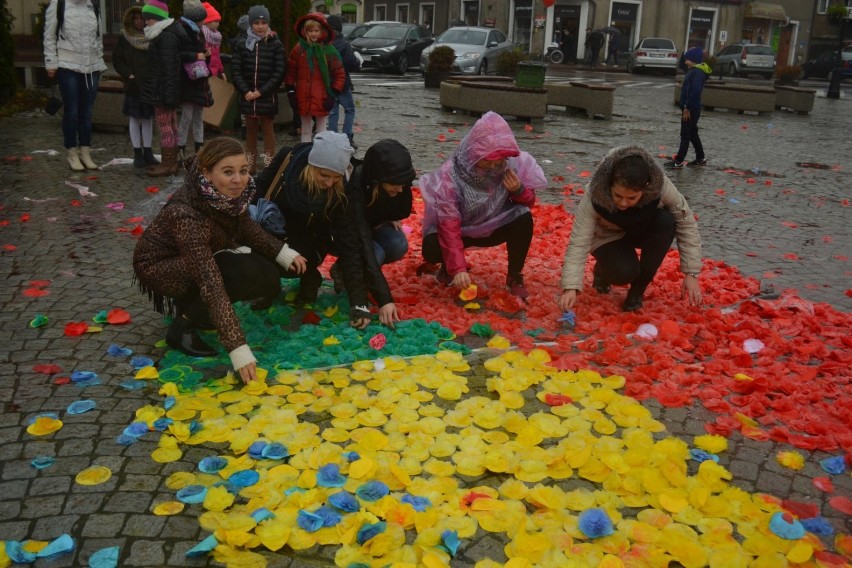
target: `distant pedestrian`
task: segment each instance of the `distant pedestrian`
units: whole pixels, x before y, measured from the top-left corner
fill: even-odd
[[[700,235],[695,217],[687,202],[647,151],[635,145],[611,150],[596,169],[587,189],[574,212],[574,221],[565,255],[561,280],[562,293],[558,305],[563,312],[573,309],[578,295],[583,290],[583,277],[589,252],[596,258],[593,274],[593,288],[602,294],[609,293],[611,285],[630,285],[622,307],[623,311],[631,312],[642,308],[645,290],[650,285],[676,237],[681,271],[684,275],[680,294],[691,305],[700,305],[701,291],[697,277],[702,267]]]
[[[255,193],[255,185],[249,173],[245,151],[239,140],[220,136],[212,140],[188,161],[184,184],[172,195],[136,244],[133,259],[133,269],[141,290],[148,294],[158,312],[174,316],[166,334],[166,344],[192,357],[211,357],[219,354],[197,334],[197,330],[215,327],[235,369],[245,384],[256,379],[256,362],[232,306],[235,301],[272,302],[280,292],[279,266],[298,274],[305,270],[305,258],[282,241],[263,230],[249,215],[248,207]]]
[[[254,174],[259,163],[265,168],[275,156],[276,146],[274,119],[278,112],[278,90],[284,79],[286,63],[283,44],[269,29],[269,11],[265,6],[257,5],[249,9],[249,17],[250,27],[235,45],[232,60],[232,80],[240,95],[240,111],[246,118],[246,143],[251,170]],[[263,131],[264,155],[258,156],[258,130]]]
[[[294,90],[301,122],[301,142],[311,141],[315,120],[317,134],[327,130],[327,117],[337,98],[344,89],[345,81],[345,73],[339,53],[331,44],[333,33],[323,14],[312,12],[300,18],[295,25],[298,42],[291,51],[288,58],[285,84]]]
[[[701,100],[704,84],[713,71],[703,60],[703,50],[697,46],[686,51],[684,58],[685,63],[688,69],[682,84],[680,100],[681,114],[680,143],[677,153],[670,162],[665,163],[668,168],[678,169],[683,168],[685,158],[691,142],[696,155],[694,160],[689,162],[689,166],[702,166],[706,164],[705,152],[698,131],[698,124],[701,114],[702,104]]]
[[[123,79],[125,92],[122,113],[129,117],[129,133],[134,152],[134,166],[138,168],[159,164],[152,151],[154,107],[141,100],[141,91],[148,72],[148,50],[150,41],[144,35],[145,24],[141,5],[132,5],[125,12],[122,20],[123,26],[119,40],[113,53],[113,68]]]
[[[73,171],[98,168],[91,157],[92,116],[94,103],[98,92],[100,72],[107,68],[103,58],[103,40],[99,30],[99,0],[50,0],[45,13],[43,42],[45,66],[48,78],[56,78],[64,107],[62,125],[64,144],[67,151],[67,160]]]
[[[185,149],[191,129],[196,153],[204,142],[204,130],[203,115],[204,109],[213,105],[213,98],[209,83],[209,55],[204,34],[201,29],[202,23],[207,17],[207,12],[199,0],[183,0],[183,14],[180,20],[188,38],[188,43],[182,47],[181,54],[183,65],[181,76],[181,114],[178,129],[178,144],[181,157],[185,157]],[[206,75],[191,77],[186,69],[186,62],[206,67]]]
[[[345,73],[345,79],[344,88],[333,105],[328,118],[328,129],[333,132],[338,132],[339,109],[341,105],[344,110],[344,117],[342,132],[348,136],[351,147],[356,148],[353,131],[356,109],[353,94],[354,89],[350,74],[360,69],[361,65],[349,42],[342,34],[342,19],[336,15],[331,15],[327,19],[329,25],[334,31],[333,45],[340,55]]]
[[[609,34],[609,43],[607,52],[607,56],[603,65],[609,64],[611,59],[614,66],[618,67],[618,57],[621,49],[622,35],[617,29],[611,26]]]
[[[584,44],[588,51],[588,55],[587,64],[591,66],[593,70],[595,70],[599,59],[600,53],[605,41],[604,34],[600,31],[587,28],[586,32],[587,34],[585,44]]]
[[[205,39],[205,45],[209,54],[209,61],[208,66],[212,76],[225,79],[224,67],[221,56],[222,33],[218,30],[221,22],[221,16],[214,6],[208,2],[203,2],[202,5],[205,9],[207,16],[204,21],[202,29]]]
[[[162,157],[161,164],[149,167],[147,173],[151,176],[164,176],[175,175],[178,170],[178,142],[177,111],[181,98],[181,76],[184,72],[181,57],[183,46],[188,45],[189,39],[182,25],[169,16],[169,9],[167,4],[161,0],[148,0],[142,10],[146,22],[145,35],[150,41],[148,53],[149,60],[148,71],[142,90],[142,101],[154,106],[155,119],[159,130]]]

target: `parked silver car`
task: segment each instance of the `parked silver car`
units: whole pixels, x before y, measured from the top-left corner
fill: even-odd
[[[716,54],[716,66],[721,74],[739,77],[745,77],[752,74],[759,74],[766,78],[771,79],[774,73],[776,62],[775,52],[768,46],[760,44],[746,43],[728,45]]]
[[[424,72],[427,66],[429,53],[437,46],[444,45],[451,47],[456,55],[451,71],[459,73],[484,75],[491,71],[496,70],[496,62],[499,54],[514,47],[503,32],[497,29],[481,27],[455,27],[445,30],[434,42],[421,53],[420,68]]]
[[[632,73],[653,69],[657,69],[675,75],[677,70],[679,55],[673,40],[666,38],[642,38],[628,56],[627,70]]]

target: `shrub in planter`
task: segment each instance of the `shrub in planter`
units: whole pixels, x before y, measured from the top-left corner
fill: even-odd
[[[445,45],[441,46],[438,46],[431,50],[428,56],[428,60],[426,70],[428,72],[450,72],[456,56],[452,47]]]
[[[505,51],[500,54],[497,59],[497,73],[504,76],[514,76],[516,72],[519,63],[528,59],[527,55],[519,48]]]
[[[802,77],[802,70],[801,66],[795,65],[780,65],[776,67],[775,73],[778,83],[785,84],[792,84]]]
[[[830,23],[835,25],[841,23],[846,16],[847,10],[845,6],[841,3],[835,3],[827,8],[826,14]]]

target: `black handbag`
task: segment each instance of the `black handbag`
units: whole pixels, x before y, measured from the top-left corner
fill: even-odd
[[[56,115],[63,105],[62,99],[57,96],[55,84],[51,89],[51,93],[49,98],[46,104],[44,109],[46,113],[52,116]]]

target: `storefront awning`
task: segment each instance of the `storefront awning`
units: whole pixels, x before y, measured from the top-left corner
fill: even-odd
[[[774,20],[786,20],[787,18],[784,7],[779,4],[762,2],[753,2],[746,5],[745,17],[769,19]]]

